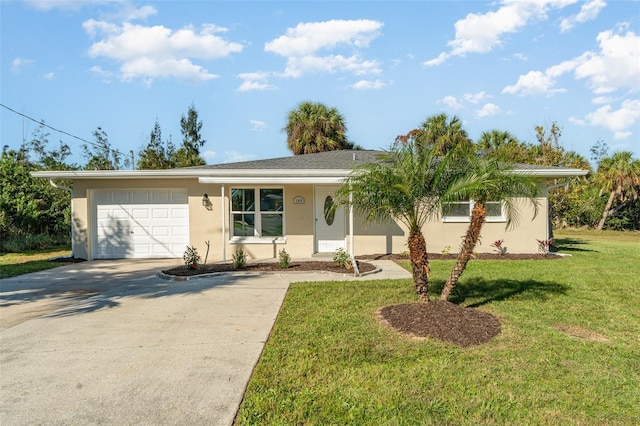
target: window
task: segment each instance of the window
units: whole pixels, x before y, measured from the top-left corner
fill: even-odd
[[[284,200],[282,188],[231,188],[231,202],[232,238],[243,238],[284,237]]]
[[[466,222],[470,221],[471,214],[474,204],[473,200],[467,201],[451,203],[443,207],[443,222]],[[491,201],[484,204],[487,215],[485,220],[488,222],[503,222],[507,220],[503,217],[502,202],[495,202]]]

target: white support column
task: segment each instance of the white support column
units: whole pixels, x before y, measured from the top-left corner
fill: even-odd
[[[354,221],[353,211],[352,200],[352,195],[350,192],[349,197],[349,237],[350,241],[349,246],[349,251],[352,258],[353,258],[354,254],[354,235],[353,231]]]
[[[226,214],[225,205],[226,207],[225,198],[225,186],[221,184],[221,215],[222,237],[222,257],[223,263],[226,263]]]

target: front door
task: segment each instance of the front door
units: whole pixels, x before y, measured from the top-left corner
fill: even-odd
[[[330,208],[333,204],[335,188],[329,188],[317,187],[315,191],[315,251],[321,253],[334,253],[338,248],[346,249],[345,217],[344,208],[340,207],[330,212]]]

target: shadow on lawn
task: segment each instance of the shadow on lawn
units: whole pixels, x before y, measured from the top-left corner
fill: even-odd
[[[597,252],[596,250],[588,249],[579,246],[584,246],[588,244],[588,242],[584,240],[575,238],[558,238],[554,240],[553,246],[555,251],[562,253],[571,252]]]
[[[545,300],[554,295],[564,295],[570,286],[553,282],[547,282],[529,279],[525,280],[502,279],[494,280],[486,280],[482,278],[475,278],[471,281],[465,281],[460,283],[451,295],[450,300],[452,303],[461,304],[469,299],[477,301],[466,306],[470,307],[479,307],[493,302],[516,298],[522,300]],[[445,282],[441,283],[434,283],[437,288],[442,288]]]

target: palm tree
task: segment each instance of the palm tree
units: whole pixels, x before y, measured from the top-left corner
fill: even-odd
[[[606,220],[612,213],[618,210],[627,203],[638,199],[640,190],[640,160],[633,160],[633,153],[626,151],[614,153],[611,157],[606,157],[601,160],[598,167],[596,179],[601,183],[600,195],[608,191],[609,195],[606,205],[596,229],[602,230]],[[619,203],[616,209],[612,208],[614,202],[617,197]]]
[[[455,180],[452,174],[453,169],[449,165],[452,159],[450,153],[440,157],[435,149],[418,149],[414,140],[410,139],[404,143],[396,142],[389,151],[382,155],[379,162],[360,166],[352,171],[336,194],[337,204],[352,206],[356,212],[362,215],[368,223],[394,220],[405,225],[408,230],[408,244],[415,288],[421,301],[429,301],[428,281],[429,277],[429,265],[427,257],[426,243],[422,230],[427,220],[439,212],[441,198],[452,198],[448,193],[449,184]]]
[[[477,147],[488,153],[495,151],[506,145],[511,144],[517,144],[518,142],[517,138],[507,131],[503,131],[495,129],[490,131],[486,131],[481,134],[480,138],[477,143]]]
[[[450,117],[444,113],[440,113],[429,117],[421,124],[416,137],[417,144],[422,147],[431,146],[437,147],[439,153],[443,154],[455,150],[466,152],[470,150],[473,146],[472,142],[467,133],[462,126],[461,120],[455,115]]]
[[[441,300],[447,300],[452,292],[472,255],[474,249],[480,238],[481,230],[487,214],[486,207],[486,202],[501,202],[504,214],[507,220],[507,229],[518,224],[518,204],[520,199],[531,203],[534,207],[534,217],[537,213],[538,205],[536,198],[540,186],[529,176],[510,172],[506,164],[490,159],[470,156],[466,158],[458,160],[458,167],[465,168],[465,176],[451,186],[449,193],[463,200],[473,200],[470,222],[462,243],[455,265],[444,287],[440,297]]]
[[[283,129],[287,134],[287,147],[295,155],[354,148],[352,144],[348,141],[345,134],[347,129],[344,118],[335,107],[329,108],[323,104],[304,101],[297,108],[289,112],[287,126]]]

